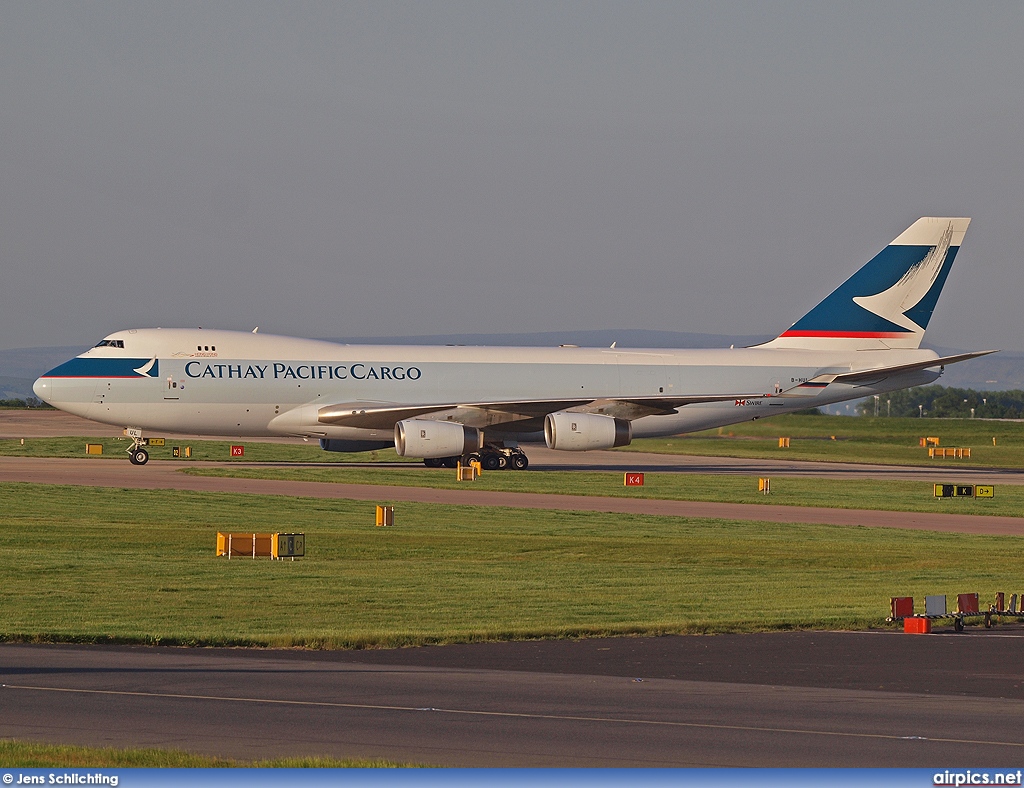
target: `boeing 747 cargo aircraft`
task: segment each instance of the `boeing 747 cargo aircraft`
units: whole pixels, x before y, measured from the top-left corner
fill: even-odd
[[[41,376],[33,385],[36,396],[58,408],[91,420],[122,426],[134,440],[128,456],[136,466],[148,462],[143,430],[230,436],[292,436],[317,439],[326,451],[358,452],[393,446],[402,457],[422,458],[428,466],[452,465],[460,458],[479,458],[485,468],[527,468],[528,460],[519,444],[544,443],[553,450],[579,451],[624,446],[637,437],[666,436],[736,423],[933,382],[945,365],[994,351],[983,351],[945,357],[919,347],[970,220],[966,218],[921,218],[815,307],[775,339],[755,347],[719,349],[531,348],[356,345],[225,330],[142,328],[111,333],[90,350]]]

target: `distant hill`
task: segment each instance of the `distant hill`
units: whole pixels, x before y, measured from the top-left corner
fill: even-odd
[[[0,376],[0,399],[25,399],[30,396],[34,396],[32,390],[32,386],[34,379]]]
[[[497,334],[460,334],[421,336],[332,338],[328,341],[353,344],[382,344],[500,346],[552,346],[572,344],[588,347],[608,347],[613,343],[622,348],[686,348],[743,347],[766,341],[772,337],[766,335],[738,336],[630,329]],[[0,350],[0,398],[24,398],[33,395],[32,384],[38,376],[88,349],[80,346],[53,347]],[[946,386],[994,391],[1024,389],[1024,353],[1006,351],[948,367],[938,382]],[[935,347],[941,355],[951,355],[964,350]]]
[[[87,347],[73,346],[14,349],[0,351],[0,399],[23,399],[34,396],[31,386],[40,375],[73,357],[85,351]]]

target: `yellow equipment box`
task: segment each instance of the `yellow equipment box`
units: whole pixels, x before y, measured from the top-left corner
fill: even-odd
[[[217,556],[225,555],[229,558],[234,556],[243,557],[271,557],[273,553],[273,548],[276,541],[275,534],[265,533],[217,533]]]

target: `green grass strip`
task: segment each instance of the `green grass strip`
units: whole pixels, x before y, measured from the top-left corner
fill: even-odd
[[[964,467],[1021,467],[1024,463],[1024,423],[997,420],[892,418],[785,415],[677,437],[640,439],[619,451],[747,458],[928,466],[938,469]],[[927,449],[919,445],[920,438],[939,437],[941,447],[972,448],[970,459],[929,458]],[[778,437],[791,437],[790,448],[779,448]]]
[[[514,639],[639,634],[734,632],[796,628],[856,628],[883,624],[890,596],[979,592],[987,600],[997,591],[1015,592],[1024,545],[997,537],[878,529],[404,503],[396,507],[396,527],[374,528],[374,506],[365,502],[249,495],[0,484],[0,638],[7,640],[349,648]],[[216,531],[298,531],[306,534],[306,558],[292,562],[216,558],[214,550]]]
[[[278,768],[395,768],[405,765],[383,760],[341,759],[321,757],[300,757],[253,761],[244,761],[192,754],[184,751],[152,748],[103,748],[67,745],[54,745],[12,740],[0,740],[0,768],[216,768],[239,767]]]

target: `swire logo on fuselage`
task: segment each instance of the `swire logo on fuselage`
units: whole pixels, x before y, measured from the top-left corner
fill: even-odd
[[[185,363],[185,374],[192,379],[208,378],[219,379],[254,379],[258,380],[279,379],[314,380],[418,380],[423,374],[418,367],[388,366],[358,363],[343,365],[315,364],[311,363],[294,365],[281,362],[262,364],[241,364],[219,363],[213,364],[196,361]]]

